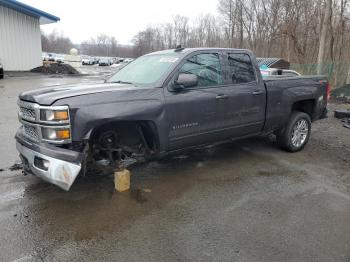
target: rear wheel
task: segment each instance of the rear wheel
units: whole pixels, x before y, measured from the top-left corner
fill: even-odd
[[[284,129],[280,131],[277,135],[277,141],[280,146],[284,149],[290,152],[296,152],[302,150],[307,143],[309,139],[311,132],[311,120],[309,115],[305,113],[296,111],[292,113],[292,114],[288,123]]]

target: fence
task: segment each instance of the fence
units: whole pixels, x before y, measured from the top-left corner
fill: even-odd
[[[340,62],[336,63],[326,63],[322,65],[322,69],[321,71],[323,75],[327,75],[333,89],[344,86],[346,84],[350,82],[349,72],[350,66],[350,62]],[[291,64],[290,69],[294,70],[302,74],[303,75],[316,75],[317,73],[317,68],[318,64]]]

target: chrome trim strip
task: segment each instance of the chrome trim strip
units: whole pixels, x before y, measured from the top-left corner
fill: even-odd
[[[48,124],[69,124],[70,122],[70,114],[69,107],[67,106],[40,106],[39,104],[39,117],[38,115],[39,121],[37,122],[41,123]],[[45,110],[59,111],[63,111],[67,110],[68,114],[68,120],[51,121],[41,120],[41,115],[40,113],[42,109]]]

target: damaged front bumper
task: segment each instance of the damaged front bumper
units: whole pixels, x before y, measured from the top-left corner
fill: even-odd
[[[20,128],[15,136],[16,140],[16,147],[20,154],[24,169],[25,172],[31,173],[50,183],[54,184],[67,191],[69,190],[81,170],[81,165],[83,157],[83,154],[78,152],[54,146],[47,143],[34,143],[29,141],[23,136]]]

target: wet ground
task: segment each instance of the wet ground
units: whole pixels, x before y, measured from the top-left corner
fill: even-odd
[[[277,148],[272,139],[266,138],[251,139],[191,152],[187,154],[137,166],[132,169],[132,189],[130,193],[115,193],[112,177],[100,179],[79,179],[68,193],[33,176],[23,176],[20,170],[9,169],[18,159],[13,137],[17,127],[16,98],[19,92],[43,86],[91,81],[98,81],[107,74],[108,69],[102,73],[81,77],[56,77],[31,74],[25,76],[17,75],[0,81],[0,246],[0,261],[99,261],[103,260],[126,261],[337,261],[350,262],[350,130],[343,127],[340,122],[332,117],[314,123],[311,138],[307,147],[301,152],[293,154],[284,152]],[[332,104],[332,109],[346,106]]]

